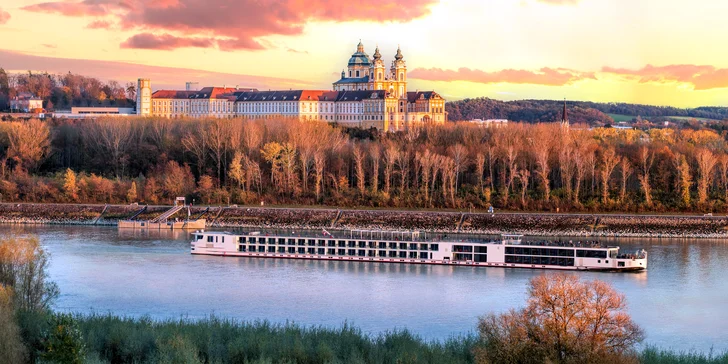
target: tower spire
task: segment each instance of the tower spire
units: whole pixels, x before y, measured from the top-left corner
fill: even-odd
[[[564,98],[564,101],[562,115],[561,126],[567,128],[569,127],[569,122],[567,113],[567,109],[566,98]]]

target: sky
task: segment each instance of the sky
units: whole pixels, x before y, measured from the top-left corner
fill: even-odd
[[[360,39],[371,56],[377,44],[387,65],[400,46],[408,67],[408,90],[435,90],[449,100],[482,97],[504,100],[525,99],[562,99],[607,102],[624,102],[685,107],[708,106],[728,106],[728,50],[726,46],[728,1],[720,0],[265,0],[0,0],[0,66],[9,71],[72,72],[125,83],[141,77],[150,78],[154,89],[168,88],[183,89],[186,81],[199,82],[200,86],[237,86],[264,89],[331,89]]]

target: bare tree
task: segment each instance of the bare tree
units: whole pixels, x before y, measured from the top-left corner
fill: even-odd
[[[633,171],[632,165],[628,158],[622,157],[620,162],[621,182],[620,195],[619,199],[620,203],[625,203],[626,194],[627,190],[627,182]]]
[[[607,148],[602,152],[601,163],[602,194],[602,202],[606,205],[609,201],[609,181],[614,170],[616,166],[619,162],[619,158],[613,148]]]
[[[376,194],[378,192],[379,184],[380,165],[381,155],[381,148],[379,144],[371,144],[369,147],[369,155],[371,162],[370,186],[372,193]]]
[[[650,170],[652,166],[654,158],[654,154],[645,146],[642,146],[639,150],[638,154],[640,162],[640,174],[638,177],[641,187],[645,196],[645,203],[648,207],[652,205],[652,197],[650,179]]]
[[[386,146],[384,153],[384,159],[385,163],[384,172],[384,192],[389,195],[390,193],[391,186],[394,173],[394,167],[396,163],[399,158],[399,151],[394,143],[390,142]]]
[[[698,188],[698,203],[703,204],[708,200],[708,190],[713,181],[715,168],[718,161],[715,155],[709,150],[705,148],[700,148],[695,155],[697,162],[699,171]]]
[[[198,174],[198,176],[203,175],[206,163],[208,152],[208,134],[206,128],[206,123],[199,122],[191,125],[191,130],[188,130],[181,139],[181,143],[184,149],[195,157]]]
[[[129,149],[133,138],[133,130],[131,121],[123,118],[119,119],[100,118],[91,121],[84,131],[87,139],[100,148],[102,153],[110,156],[113,167],[114,165],[115,176],[118,177],[122,176],[121,170],[125,160],[125,156]]]
[[[362,197],[365,193],[365,178],[364,161],[365,155],[361,147],[357,144],[355,144],[352,149],[352,154],[353,152],[355,170],[357,182],[357,189]]]

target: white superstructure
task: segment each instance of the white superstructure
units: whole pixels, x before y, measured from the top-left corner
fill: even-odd
[[[575,270],[639,271],[647,268],[647,255],[644,250],[631,254],[619,254],[619,247],[603,247],[593,242],[523,242],[520,235],[503,235],[501,241],[441,236],[428,239],[418,232],[395,232],[355,230],[334,235],[324,231],[319,235],[310,233],[298,234],[279,234],[256,232],[237,233],[199,231],[192,234],[191,254],[230,256],[357,261],[426,264],[469,265],[475,266],[537,268]]]

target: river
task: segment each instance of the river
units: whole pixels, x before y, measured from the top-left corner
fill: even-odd
[[[108,227],[62,226],[40,226],[10,227],[6,225],[0,229],[36,234],[52,256],[50,278],[58,283],[61,294],[55,305],[56,310],[86,313],[102,313],[159,318],[200,318],[212,315],[247,320],[267,320],[278,323],[290,321],[305,325],[339,326],[348,321],[372,334],[388,330],[405,328],[428,339],[441,339],[475,331],[479,315],[521,307],[525,304],[527,282],[531,277],[548,272],[541,270],[408,265],[378,263],[338,262],[197,256],[190,255],[186,233],[122,231]],[[628,251],[644,248],[649,252],[649,270],[641,273],[574,273],[584,278],[605,280],[627,296],[630,315],[646,330],[646,343],[677,350],[728,350],[728,242],[720,240],[668,239],[613,239],[608,242]]]

